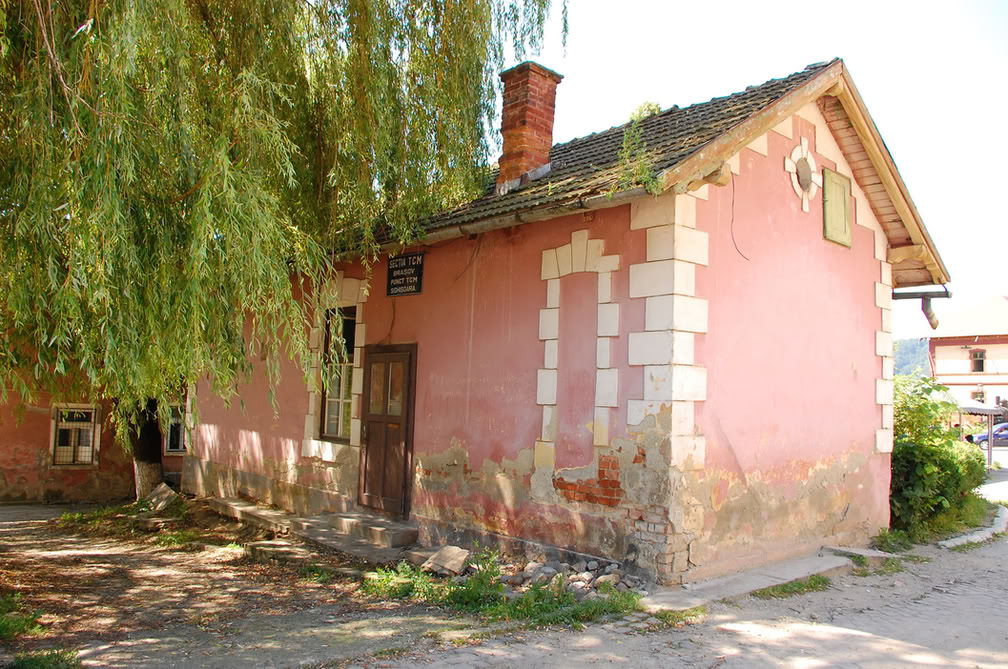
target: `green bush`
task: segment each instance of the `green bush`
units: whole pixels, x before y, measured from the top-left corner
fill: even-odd
[[[895,441],[892,456],[891,498],[892,528],[906,530],[912,535],[919,534],[927,522],[937,514],[951,508],[961,508],[970,492],[984,482],[986,471],[981,451],[974,445],[958,440],[958,431],[948,426],[956,406],[945,399],[946,388],[929,379],[898,376],[895,383],[894,431]]]

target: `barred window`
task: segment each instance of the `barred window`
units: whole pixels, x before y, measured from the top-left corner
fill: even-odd
[[[58,407],[57,412],[53,453],[53,465],[64,465],[93,464],[95,455],[96,411],[94,407],[78,408],[68,408]]]
[[[356,307],[327,310],[326,315],[325,344],[323,353],[330,366],[331,375],[323,394],[321,432],[323,437],[342,440],[350,440],[351,400],[352,374],[353,370],[352,359],[355,343]],[[342,343],[338,338],[341,334]]]
[[[973,350],[971,353],[971,371],[977,373],[985,372],[985,350]]]

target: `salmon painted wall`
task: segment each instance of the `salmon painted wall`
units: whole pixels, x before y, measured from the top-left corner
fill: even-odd
[[[691,552],[691,579],[704,576],[704,565],[739,566],[779,554],[796,553],[831,536],[861,542],[888,524],[889,455],[876,452],[876,431],[882,424],[882,408],[877,402],[877,382],[883,375],[876,334],[883,325],[881,309],[876,305],[876,285],[883,273],[876,255],[876,237],[881,231],[860,189],[853,189],[854,217],[851,248],[824,239],[822,192],[819,188],[805,213],[783,164],[801,138],[806,138],[819,171],[824,167],[851,174],[815,106],[810,105],[739,155],[739,169],[728,186],[709,189],[709,199],[696,202],[697,228],[709,233],[709,266],[697,268],[697,296],[708,300],[708,332],[696,339],[696,357],[707,369],[707,398],[697,404],[696,423],[706,442],[706,466],[694,485],[705,512],[703,536]]]
[[[282,353],[278,365],[278,377],[272,389],[264,365],[253,359],[251,377],[237,388],[236,395],[226,401],[212,393],[208,380],[199,384],[196,395],[198,408],[189,455],[185,456],[182,471],[182,489],[192,493],[217,496],[244,496],[305,513],[317,513],[322,510],[345,510],[351,506],[356,493],[357,452],[348,455],[349,446],[344,446],[344,457],[326,461],[317,457],[302,457],[306,429],[314,425],[316,418],[308,415],[311,396],[301,367]]]
[[[626,514],[602,503],[600,490],[570,493],[588,504],[576,507],[558,493],[556,479],[599,489],[599,449],[594,442],[599,272],[574,272],[559,279],[556,425],[557,439],[545,477],[533,482],[537,443],[542,437],[544,409],[537,401],[538,370],[545,366],[546,344],[540,337],[540,310],[547,307],[547,284],[542,275],[543,250],[571,244],[573,233],[585,234],[619,262],[620,270],[606,273],[606,303],[619,306],[618,331],[611,333],[608,366],[617,372],[620,401],[607,412],[612,426],[626,426],[626,398],[642,399],[643,369],[627,366],[628,332],[644,329],[644,302],[628,299],[628,265],[644,260],[645,235],[629,229],[630,206],[620,206],[425,247],[423,292],[419,295],[386,298],[387,260],[373,265],[369,295],[359,304],[357,345],[417,343],[412,518],[598,552],[610,550],[624,531]],[[198,388],[199,422],[195,430],[195,457],[187,457],[182,488],[204,494],[239,494],[306,511],[347,507],[356,502],[359,447],[317,440],[319,395],[310,393],[296,364],[282,361],[274,408],[269,402],[269,386],[262,367],[253,360],[253,377],[239,389],[231,406],[212,396],[206,383]],[[364,278],[361,267],[345,267],[345,277]],[[627,430],[614,427],[608,437],[617,438]]]
[[[38,403],[25,407],[22,414],[13,403],[0,405],[0,501],[38,501],[51,502],[74,501],[111,501],[131,498],[135,494],[132,459],[115,441],[112,426],[106,420],[101,431],[98,466],[53,466],[49,440],[53,439],[51,411],[48,397],[43,397]],[[101,415],[108,416],[106,406]]]
[[[627,366],[627,335],[643,327],[643,303],[628,298],[626,266],[644,259],[644,235],[630,230],[628,205],[480,235],[476,240],[460,239],[426,249],[423,295],[385,298],[386,264],[376,265],[365,317],[367,344],[418,342],[415,444],[416,476],[413,494],[413,516],[585,550],[600,550],[604,534],[612,534],[612,518],[593,520],[592,510],[534,500],[534,453],[543,428],[543,407],[537,403],[537,369],[544,367],[546,343],[540,339],[540,310],[547,307],[547,283],[542,276],[543,250],[570,245],[573,232],[587,230],[587,238],[604,242],[604,254],[619,254],[622,271],[612,272],[612,302],[620,305],[619,332],[612,340],[610,365],[618,371],[618,386],[639,399],[642,393],[642,369]],[[596,385],[596,341],[599,275],[594,272],[575,272],[559,278],[559,323],[557,359],[555,477],[572,479],[597,477],[597,460],[593,437]],[[611,425],[626,425],[626,402],[611,410]],[[546,498],[555,494],[552,479],[547,481]]]

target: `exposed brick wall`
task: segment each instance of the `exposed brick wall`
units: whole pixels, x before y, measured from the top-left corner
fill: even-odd
[[[525,173],[548,163],[552,144],[556,86],[562,80],[562,76],[534,63],[525,62],[501,74],[504,86],[501,128],[503,140],[503,152],[499,163],[500,169],[498,184],[518,178]]]
[[[580,481],[567,481],[562,477],[554,479],[554,487],[560,495],[570,501],[583,502],[609,507],[616,507],[621,501],[623,494],[619,479],[620,462],[616,456],[599,456],[597,478]]]

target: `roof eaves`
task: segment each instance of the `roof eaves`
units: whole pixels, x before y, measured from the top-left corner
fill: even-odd
[[[925,261],[925,265],[931,274],[935,284],[947,283],[950,279],[949,273],[934,244],[926,228],[889,151],[851,78],[849,71],[844,66],[841,84],[836,94],[865,146],[876,169],[914,244],[925,246],[930,262]]]

